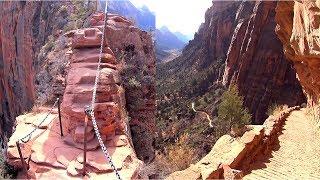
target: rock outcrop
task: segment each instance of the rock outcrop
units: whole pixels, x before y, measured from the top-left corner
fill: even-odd
[[[283,49],[285,54],[293,63],[297,73],[299,80],[308,99],[308,104],[311,105],[318,103],[320,96],[320,87],[319,83],[320,77],[320,42],[319,35],[320,1],[301,1],[279,2],[276,9],[276,21],[277,23],[276,32],[283,45]]]
[[[63,130],[66,135],[62,138],[60,135],[59,120],[56,108],[53,113],[46,119],[39,129],[34,132],[29,142],[21,144],[22,153],[25,160],[29,167],[28,172],[29,177],[36,179],[52,179],[52,177],[60,179],[81,178],[83,174],[83,139],[84,129],[78,126],[72,134],[66,134],[68,132],[67,123],[63,118]],[[130,138],[126,135],[114,135],[112,139],[107,140],[103,138],[113,162],[123,178],[128,179],[136,178],[138,170],[143,163],[137,159],[133,148],[130,144]],[[92,179],[115,179],[117,178],[100,147],[90,125],[88,129],[87,160],[87,172]],[[16,145],[16,141],[24,136],[31,131],[34,127],[38,126],[39,123],[47,114],[48,109],[44,109],[41,113],[31,113],[17,117],[17,126],[8,144],[7,162],[17,168],[22,168],[21,163]],[[18,178],[25,178],[24,171],[19,171]],[[76,141],[72,138],[74,137]]]
[[[119,70],[125,90],[126,106],[128,112],[131,119],[129,123],[133,142],[138,158],[147,162],[152,160],[154,157],[154,145],[155,123],[155,118],[156,104],[155,100],[156,92],[155,87],[156,67],[155,69],[156,61],[154,51],[154,47],[151,34],[140,29],[132,25],[133,24],[121,16],[110,15],[110,20],[107,21],[106,38],[107,43],[110,47],[119,63]],[[100,26],[103,15],[98,13],[93,15],[92,23],[100,22]]]
[[[8,136],[11,135],[12,127],[13,126],[15,117],[21,113],[31,108],[35,99],[35,74],[40,66],[36,60],[37,54],[49,35],[56,33],[56,30],[62,28],[66,21],[58,12],[59,8],[67,2],[42,2],[30,1],[26,2],[12,1],[4,1],[0,3],[1,18],[0,27],[0,123],[0,132],[1,136],[5,134]]]
[[[61,107],[64,116],[63,121],[63,127],[64,137],[60,137],[59,130],[59,122],[57,116],[53,116],[49,123],[35,134],[28,143],[23,145],[23,154],[28,163],[29,167],[28,174],[32,177],[37,179],[41,178],[58,177],[62,179],[68,179],[72,177],[81,177],[83,174],[83,168],[84,124],[85,115],[84,108],[87,105],[91,106],[92,93],[96,75],[96,70],[98,63],[102,33],[104,14],[96,11],[93,15],[88,28],[80,29],[65,33],[70,38],[72,50],[67,55],[71,56],[66,79],[66,87]],[[141,167],[142,163],[137,157],[131,141],[129,122],[129,118],[126,111],[125,91],[121,85],[122,81],[119,72],[120,62],[115,56],[109,45],[110,43],[106,40],[103,47],[101,68],[97,90],[95,109],[95,115],[99,129],[99,131],[116,167],[124,179],[130,179],[137,178],[139,168]],[[87,171],[92,179],[101,178],[108,178],[112,179],[116,178],[114,173],[100,148],[98,140],[94,132],[90,116],[87,131]],[[10,140],[8,152],[8,162],[13,165],[20,167],[21,165],[14,142],[26,132],[21,130],[22,127],[33,126],[28,124],[31,118],[36,118],[29,115],[18,117],[24,120],[18,121],[18,128]],[[125,29],[130,27],[134,28],[130,22],[120,16],[110,15],[108,18],[108,25],[106,37],[113,37],[108,30],[110,28],[120,28]]]
[[[235,18],[235,27],[227,54],[225,71],[222,82],[226,85],[233,83],[239,87],[240,94],[244,96],[244,103],[252,114],[254,120],[253,124],[260,124],[266,117],[265,112],[272,103],[278,104],[299,105],[305,101],[301,88],[295,76],[295,73],[291,63],[284,55],[282,51],[282,45],[276,35],[274,30],[276,25],[275,20],[275,8],[278,2],[242,2],[238,8]]]
[[[254,160],[256,156],[265,156],[274,144],[278,138],[278,134],[282,131],[282,127],[286,119],[292,111],[299,109],[299,107],[295,106],[284,110],[277,115],[271,116],[265,121],[263,125],[251,125],[248,127],[250,130],[244,133],[242,137],[234,138],[229,135],[225,135],[218,139],[218,140],[208,155],[207,155],[195,164],[184,170],[172,173],[167,179],[220,179],[222,178],[227,179],[242,178],[234,175],[239,173],[246,174],[249,169],[250,165]],[[234,169],[234,173],[230,172]]]

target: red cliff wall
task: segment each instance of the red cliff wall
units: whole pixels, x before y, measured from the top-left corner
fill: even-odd
[[[35,73],[38,68],[38,64],[36,61],[36,56],[38,51],[45,42],[46,38],[54,32],[62,24],[57,24],[54,14],[59,8],[62,2],[35,2],[31,1],[27,2],[22,2],[14,1],[12,2],[7,1],[3,2],[0,2],[0,10],[1,14],[0,25],[0,117],[1,119],[0,124],[1,136],[5,133],[10,136],[15,117],[24,111],[28,110],[32,107],[35,97],[35,87],[34,83]]]
[[[213,71],[207,79],[206,84],[201,93],[207,92],[212,85],[222,81],[224,85],[228,86],[234,82],[239,88],[240,93],[244,98],[244,103],[252,115],[253,124],[262,124],[267,116],[266,114],[268,107],[274,104],[287,104],[291,106],[298,105],[306,101],[296,76],[291,62],[285,57],[282,49],[282,45],[275,32],[275,9],[278,2],[264,1],[257,2],[253,1],[213,1],[212,6],[205,12],[205,21],[200,27],[193,40],[185,47],[181,56],[175,60],[161,67],[161,64],[158,69],[159,74],[164,74],[168,77],[166,83],[171,83],[170,78],[174,78],[178,79],[191,72],[196,76],[210,67],[214,66]]]
[[[276,31],[279,38],[283,44],[283,50],[285,54],[293,63],[297,73],[300,82],[308,98],[309,106],[318,103],[320,98],[320,87],[319,83],[320,77],[320,70],[319,72],[320,64],[320,41],[319,37],[320,21],[320,0],[315,1],[301,1],[279,2],[276,11],[276,16],[277,26]]]
[[[298,105],[304,102],[305,98],[303,94],[300,86],[295,76],[295,72],[290,61],[284,55],[282,49],[282,45],[275,33],[275,14],[276,2],[241,2],[234,20],[236,25],[234,29],[231,41],[227,52],[226,65],[223,78],[223,82],[226,86],[234,82],[239,88],[240,94],[244,96],[244,103],[252,114],[254,124],[261,124],[266,117],[265,111],[274,103],[279,104],[287,104],[290,106]]]

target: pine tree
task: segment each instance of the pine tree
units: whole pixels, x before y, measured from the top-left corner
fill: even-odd
[[[229,132],[230,132],[231,128],[238,129],[239,129],[243,128],[246,124],[250,124],[251,116],[247,108],[243,108],[243,97],[239,95],[238,89],[235,85],[231,85],[229,89],[230,90],[225,91],[222,96],[222,101],[219,107],[218,112],[218,129],[219,135],[225,134]]]

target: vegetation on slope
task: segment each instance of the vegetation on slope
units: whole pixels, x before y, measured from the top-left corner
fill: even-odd
[[[17,170],[13,167],[7,164],[6,160],[6,156],[5,153],[6,155],[5,149],[1,149],[0,156],[0,179],[15,179],[15,178],[17,175]]]
[[[238,89],[235,85],[231,85],[228,91],[224,92],[222,96],[222,101],[219,107],[218,114],[218,122],[217,127],[218,131],[217,136],[222,136],[220,135],[227,134],[232,129],[236,131],[242,131],[245,125],[250,124],[251,116],[249,113],[248,109],[243,107],[243,101],[244,103],[243,97],[239,95]]]

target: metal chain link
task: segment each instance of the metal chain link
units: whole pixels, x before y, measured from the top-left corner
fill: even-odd
[[[56,106],[59,100],[59,98],[57,98],[55,102],[49,111],[46,116],[39,124],[40,125],[38,125],[29,133],[22,138],[17,140],[20,141],[24,143],[26,143],[30,141],[31,137],[31,136],[41,125],[48,117],[52,112],[54,107]],[[28,137],[28,138],[26,141],[25,139]]]
[[[104,45],[105,31],[107,23],[107,0],[106,2],[104,14],[105,15],[104,22],[103,30],[102,35],[100,51],[98,65],[96,73],[95,82],[93,90],[93,94],[92,99],[91,109],[88,111],[85,112],[87,113],[89,113],[91,117],[95,133],[97,137],[101,148],[103,152],[111,166],[113,170],[117,176],[119,180],[123,180],[122,179],[118,171],[112,161],[112,159],[106,147],[103,142],[99,131],[98,128],[95,117],[94,112],[95,103],[97,87],[99,79],[100,71],[101,70],[100,68],[102,56],[103,47]]]

